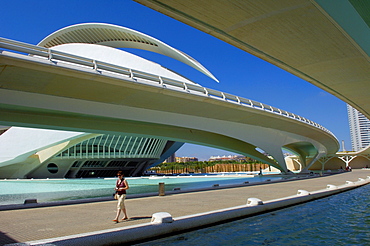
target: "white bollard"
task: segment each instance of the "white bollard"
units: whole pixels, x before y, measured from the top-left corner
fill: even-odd
[[[362,178],[358,178],[358,181],[364,181],[366,180]]]
[[[254,206],[263,205],[263,201],[257,198],[248,198],[247,201],[247,206]]]
[[[354,182],[350,181],[346,181],[346,185],[354,185]]]
[[[337,189],[337,186],[329,184],[328,184],[326,188],[331,190],[336,189]]]
[[[305,190],[304,190],[298,190],[297,193],[297,195],[302,196],[306,196],[311,194],[307,191]]]
[[[172,223],[173,222],[173,218],[172,218],[171,214],[170,214],[166,212],[157,212],[152,215],[151,223],[156,224],[168,223]]]

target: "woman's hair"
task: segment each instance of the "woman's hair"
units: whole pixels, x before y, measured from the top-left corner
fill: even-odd
[[[125,176],[124,175],[123,171],[118,171],[117,173],[117,177],[119,175]]]

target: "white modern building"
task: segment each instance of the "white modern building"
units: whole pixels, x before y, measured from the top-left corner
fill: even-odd
[[[141,175],[148,167],[161,161],[180,147],[182,143],[158,139],[124,135],[118,135],[96,134],[51,130],[16,127],[11,127],[0,135],[0,178],[70,178],[93,177],[110,177],[115,176],[117,170],[123,170],[127,176],[132,176]]]
[[[107,177],[115,176],[117,170],[123,170],[126,176],[135,176],[140,175],[151,166],[155,165],[173,154],[183,143],[154,138],[132,135],[114,135],[39,129],[19,127],[0,127],[0,178],[69,178],[92,177]],[[186,54],[154,38],[139,32],[126,28],[114,25],[98,23],[88,23],[70,26],[57,31],[47,37],[37,45],[52,49],[56,56],[52,59],[68,66],[68,61],[58,61],[58,56],[68,57],[72,55],[99,61],[101,66],[105,63],[111,67],[116,65],[118,70],[123,67],[130,73],[140,73],[144,76],[151,74],[182,82],[194,86],[199,85],[184,77],[156,63],[117,48],[131,48],[142,49],[162,54],[178,60],[194,68],[216,80],[211,73],[198,62]],[[68,90],[67,86],[60,85],[60,90]],[[133,100],[139,100],[132,95]],[[82,87],[80,92],[84,93]],[[110,71],[114,75],[115,71]]]
[[[355,151],[359,151],[369,146],[370,144],[370,120],[366,117],[360,112],[348,104],[347,105],[348,117],[349,121],[350,131],[351,136],[352,148]]]

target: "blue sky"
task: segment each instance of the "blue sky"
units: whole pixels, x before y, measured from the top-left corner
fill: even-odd
[[[62,1],[40,1],[14,0],[1,2],[0,36],[6,38],[29,43],[36,44],[49,34],[61,28],[78,23],[95,22],[109,23],[124,26],[152,36],[192,56],[205,66],[221,83],[215,82],[196,70],[170,58],[144,51],[135,51],[135,53],[161,64],[182,74],[203,86],[265,103],[302,116],[319,123],[334,133],[340,142],[345,141],[346,150],[351,150],[346,104],[332,95],[289,73],[211,36],[132,1],[127,0],[81,1],[66,0]],[[187,144],[177,152],[177,156],[196,156],[202,160],[207,159],[212,155],[223,155],[231,152]]]

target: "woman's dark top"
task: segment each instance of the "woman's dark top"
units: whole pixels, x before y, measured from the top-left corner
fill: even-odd
[[[117,180],[116,183],[116,187],[117,189],[121,188],[125,188],[126,186],[124,180],[125,179],[120,179],[122,180]],[[119,195],[126,194],[126,190],[118,190],[117,193]]]

